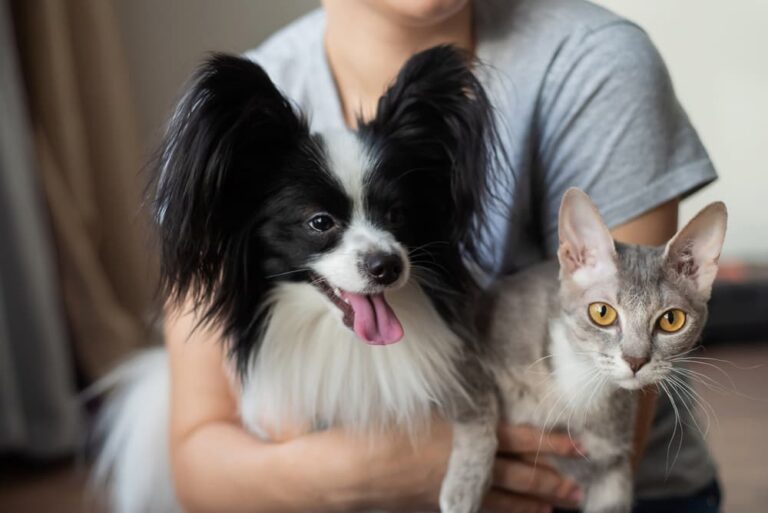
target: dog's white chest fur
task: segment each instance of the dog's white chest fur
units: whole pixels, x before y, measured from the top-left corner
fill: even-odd
[[[447,326],[420,287],[412,284],[387,294],[388,301],[401,321],[405,334],[400,343],[384,346],[370,346],[359,340],[353,332],[342,324],[340,312],[312,286],[307,284],[285,284],[279,286],[272,298],[272,314],[259,353],[252,363],[241,393],[241,413],[244,425],[265,439],[284,430],[312,430],[341,425],[348,429],[365,431],[395,424],[408,428],[415,428],[427,421],[436,407],[445,406],[445,400],[461,396],[461,387],[456,368],[461,349],[461,341]]]

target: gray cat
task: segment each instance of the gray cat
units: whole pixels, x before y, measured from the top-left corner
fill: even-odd
[[[583,510],[588,513],[630,512],[632,504],[631,456],[635,413],[640,388],[661,383],[669,376],[673,358],[690,349],[698,340],[707,317],[707,306],[726,230],[727,211],[723,203],[712,203],[701,211],[664,247],[645,247],[614,242],[589,196],[576,189],[569,189],[564,196],[560,209],[558,261],[547,262],[505,279],[490,295],[493,304],[489,338],[496,357],[493,366],[499,387],[504,421],[570,433],[585,448],[585,458],[555,460],[558,470],[575,478],[585,492]]]

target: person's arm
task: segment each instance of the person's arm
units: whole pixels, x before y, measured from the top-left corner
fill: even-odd
[[[437,422],[430,437],[415,451],[408,435],[395,433],[375,440],[348,435],[336,429],[303,435],[281,443],[265,443],[244,430],[238,418],[236,401],[224,364],[223,346],[217,332],[200,328],[194,331],[195,317],[190,314],[171,314],[167,320],[166,337],[171,365],[171,453],[172,469],[177,495],[187,512],[265,512],[350,511],[372,506],[422,505],[431,501],[446,466],[451,444],[450,426]]]
[[[306,434],[277,443],[265,443],[246,431],[240,422],[232,382],[228,375],[221,336],[214,330],[195,327],[194,315],[170,312],[166,324],[166,341],[171,364],[171,451],[172,471],[178,499],[188,512],[316,512],[351,511],[376,508],[403,511],[434,510],[451,450],[452,436],[451,423],[440,419],[433,420],[431,433],[415,447],[409,434],[396,432],[373,436],[355,436],[336,429]],[[576,449],[566,435],[548,435],[542,438],[539,431],[526,427],[502,426],[499,432],[501,456],[496,462],[493,489],[485,502],[489,512],[506,512],[531,507],[546,508],[548,504],[574,505],[575,483],[563,478],[543,462],[547,454],[576,455]],[[535,466],[530,456],[540,448],[542,459]]]
[[[239,423],[236,401],[225,368],[225,356],[220,334],[212,329],[195,328],[194,314],[171,312],[166,323],[166,340],[171,366],[171,414],[170,431],[172,471],[177,495],[185,510],[191,512],[298,511],[313,508],[318,511],[331,511],[342,508],[345,498],[340,482],[347,469],[339,468],[347,459],[317,453],[317,449],[329,444],[317,444],[314,448],[299,440],[294,443],[267,444],[248,434]],[[319,459],[325,460],[323,467],[324,483],[316,484],[318,466],[312,463]]]
[[[674,236],[677,230],[679,201],[675,199],[657,207],[638,217],[613,229],[612,234],[615,239],[621,242],[657,246],[665,243]],[[636,420],[633,459],[633,466],[636,467],[643,453],[655,412],[656,402],[658,394],[654,386],[642,390]]]

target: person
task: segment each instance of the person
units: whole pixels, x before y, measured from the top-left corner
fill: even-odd
[[[442,43],[452,43],[473,53],[484,65],[478,71],[496,109],[500,135],[514,169],[514,192],[492,208],[484,270],[489,279],[552,256],[557,246],[557,210],[562,193],[570,186],[579,186],[593,198],[618,241],[659,245],[676,233],[679,200],[715,179],[715,170],[677,99],[663,61],[642,28],[583,0],[323,0],[323,6],[280,31],[247,55],[265,68],[276,84],[310,116],[313,130],[354,129],[357,116],[372,117],[378,99],[406,59],[417,51]],[[261,441],[241,428],[230,378],[224,370],[223,337],[212,328],[195,330],[195,314],[190,307],[169,306],[165,333],[171,361],[171,444],[173,475],[179,499],[188,511],[253,512],[388,510],[434,510],[451,446],[451,427],[437,418],[430,436],[415,448],[405,433],[385,433],[373,441],[336,430],[296,434],[270,444]],[[684,424],[680,453],[667,455],[675,419],[669,403],[649,392],[643,395],[636,439],[638,511],[717,511],[719,501],[715,467],[700,436]],[[542,435],[531,427],[502,425],[499,429],[500,452],[494,466],[493,485],[484,505],[488,512],[542,512],[576,506],[582,494],[575,484],[546,465],[547,455],[577,456],[577,447],[566,435]],[[531,456],[541,447],[543,458],[535,465]]]

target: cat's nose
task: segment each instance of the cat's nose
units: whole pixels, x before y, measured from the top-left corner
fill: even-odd
[[[389,285],[395,282],[400,276],[403,270],[403,262],[401,257],[396,254],[380,252],[375,252],[366,256],[364,262],[365,271],[376,282],[382,285]]]
[[[636,374],[643,366],[649,362],[649,357],[634,357],[630,356],[622,355],[623,358],[627,363],[632,371]]]

